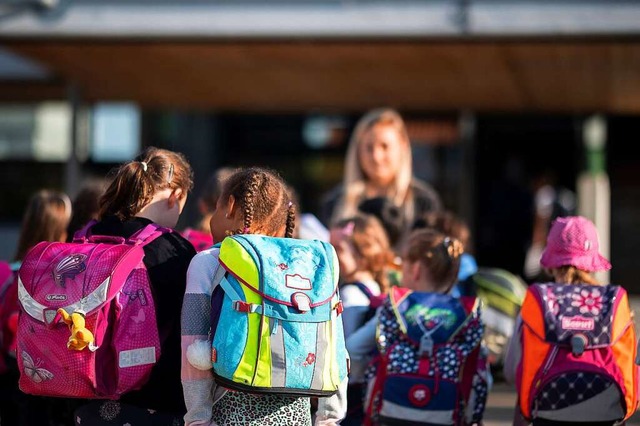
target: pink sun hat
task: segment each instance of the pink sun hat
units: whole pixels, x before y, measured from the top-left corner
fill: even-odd
[[[611,270],[611,263],[599,253],[599,241],[596,227],[591,221],[581,216],[558,217],[552,225],[547,238],[547,245],[541,257],[540,264],[546,268],[556,268],[564,266],[573,266],[579,269],[590,272]]]

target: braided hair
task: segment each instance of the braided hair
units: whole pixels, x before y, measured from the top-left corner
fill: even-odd
[[[256,167],[240,168],[226,180],[222,192],[223,199],[233,196],[239,203],[243,219],[243,229],[234,230],[230,233],[242,234],[257,233],[271,235],[281,235],[283,232],[285,237],[292,238],[295,225],[295,207],[291,200],[291,195],[286,184],[277,172],[266,168]]]

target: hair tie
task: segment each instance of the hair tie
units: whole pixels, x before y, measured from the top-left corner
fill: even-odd
[[[289,201],[288,204],[288,208],[291,208],[293,206],[293,202],[291,201]]]
[[[351,221],[350,221],[340,230],[341,234],[346,237],[351,237],[353,234],[355,226],[355,222]]]
[[[245,227],[243,230],[243,234],[248,234],[249,232],[249,227]]]
[[[168,183],[170,184],[172,181],[174,173],[174,165],[172,164],[171,163],[169,169],[168,173],[167,182]]]
[[[139,163],[142,165],[144,173],[145,172],[147,172],[148,166],[146,162],[142,161]]]

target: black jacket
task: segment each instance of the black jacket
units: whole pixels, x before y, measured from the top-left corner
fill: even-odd
[[[145,256],[143,261],[148,271],[154,297],[161,348],[160,359],[153,369],[149,381],[139,390],[123,395],[120,401],[144,408],[183,415],[186,411],[180,378],[181,360],[181,348],[180,323],[182,304],[186,286],[186,275],[189,264],[196,252],[193,246],[176,231],[159,237],[144,247]],[[91,228],[92,235],[106,235],[128,237],[152,222],[144,218],[137,218],[124,222],[113,216],[104,219]]]
[[[441,210],[443,206],[440,196],[432,186],[421,180],[414,178],[411,182],[410,189],[413,194],[414,200],[414,218],[418,218],[428,212]],[[319,217],[320,221],[326,226],[329,226],[336,207],[344,195],[344,186],[341,184],[334,188],[324,196],[321,207],[321,211]],[[405,229],[410,229],[414,225],[404,222]]]

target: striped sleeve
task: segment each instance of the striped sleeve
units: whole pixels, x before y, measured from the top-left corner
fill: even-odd
[[[211,425],[211,415],[214,398],[221,390],[217,391],[211,370],[200,370],[194,367],[188,362],[186,354],[189,346],[197,340],[203,340],[208,341],[210,328],[211,298],[213,286],[213,278],[219,265],[217,260],[219,251],[216,247],[198,253],[192,260],[188,268],[186,290],[182,308],[181,325],[181,335],[182,357],[181,377],[184,396],[187,412],[184,418],[185,426],[206,425]]]

